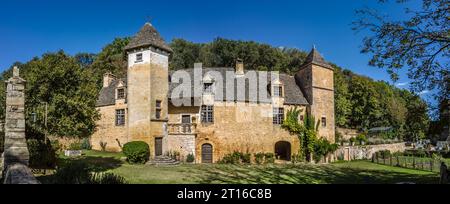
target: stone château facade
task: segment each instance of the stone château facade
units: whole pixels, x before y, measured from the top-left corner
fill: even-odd
[[[321,56],[316,49],[312,50],[304,64],[294,76],[245,70],[244,63],[238,59],[235,68],[206,68],[197,63],[194,69],[186,69],[175,72],[169,70],[169,57],[172,51],[152,25],[147,23],[125,48],[128,55],[128,64],[127,79],[118,79],[110,74],[105,74],[104,81],[97,105],[101,118],[97,123],[98,127],[91,139],[93,148],[99,150],[103,148],[109,151],[120,151],[123,144],[132,141],[145,141],[150,145],[151,157],[160,156],[173,151],[179,152],[183,160],[189,154],[193,154],[197,163],[210,163],[219,161],[224,155],[237,151],[245,153],[274,153],[279,159],[290,160],[291,155],[299,152],[299,139],[280,127],[289,109],[297,108],[302,111],[298,121],[302,121],[307,113],[313,115],[319,123],[319,136],[334,142],[335,128],[334,105],[334,70]],[[176,94],[181,90],[194,94],[186,96]],[[192,80],[179,80],[180,76],[187,77]],[[195,80],[199,74],[201,79]]]

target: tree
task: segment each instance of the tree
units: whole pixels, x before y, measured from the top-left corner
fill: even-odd
[[[406,13],[411,16],[408,20],[396,21],[390,20],[386,17],[380,15],[377,11],[369,9],[358,10],[357,12],[360,16],[359,20],[354,22],[354,29],[358,31],[368,30],[373,35],[364,38],[362,53],[372,53],[372,58],[369,64],[378,67],[387,69],[393,80],[398,80],[398,70],[408,66],[408,77],[414,80],[411,86],[412,90],[416,92],[420,92],[427,89],[430,90],[439,89],[440,98],[449,98],[449,90],[444,87],[449,83],[450,35],[450,18],[448,18],[450,11],[450,5],[447,0],[423,0],[422,11],[414,11],[406,8]],[[408,0],[397,0],[398,3],[403,3]],[[388,0],[381,0],[382,4]]]
[[[92,71],[99,87],[101,87],[102,82],[102,78],[105,73],[110,72],[120,78],[126,76],[127,66],[127,60],[128,56],[124,50],[125,46],[130,42],[130,38],[116,38],[113,42],[105,46],[99,54],[95,57],[95,61],[89,66]]]
[[[336,121],[336,125],[340,127],[348,127],[351,116],[352,107],[351,106],[350,96],[348,84],[346,77],[343,73],[340,68],[336,66],[335,69],[334,79],[335,81],[335,112],[336,116],[335,121]]]
[[[27,63],[20,65],[21,75],[27,82],[25,91],[26,97],[26,119],[27,137],[32,138],[38,135],[43,135],[46,130],[44,124],[44,107],[43,102],[48,102],[48,134],[56,136],[75,137],[81,138],[90,136],[93,132],[95,128],[95,122],[99,115],[95,108],[98,91],[95,81],[93,79],[91,70],[82,68],[75,58],[69,56],[62,51],[55,53],[48,53],[43,55],[42,58],[35,58]],[[3,74],[2,81],[12,76],[10,69]],[[0,95],[3,100],[5,92],[1,90]],[[36,122],[32,114],[32,113],[36,113]],[[1,107],[2,113],[4,113],[4,107]]]
[[[426,137],[426,133],[428,129],[429,123],[429,118],[427,112],[428,108],[426,103],[421,100],[419,96],[415,95],[409,98],[408,103],[408,110],[406,118],[406,140],[411,141],[416,141],[420,139],[424,139]]]

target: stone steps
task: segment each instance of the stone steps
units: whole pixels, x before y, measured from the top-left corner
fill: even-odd
[[[173,159],[169,157],[163,156],[159,156],[157,157],[156,157],[152,160],[147,163],[147,165],[159,165],[164,166],[179,165],[180,163],[180,162]]]

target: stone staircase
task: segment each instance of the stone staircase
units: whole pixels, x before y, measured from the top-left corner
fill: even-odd
[[[180,162],[173,159],[169,157],[165,156],[156,156],[155,159],[148,162],[147,165],[165,166],[178,165],[180,164]]]

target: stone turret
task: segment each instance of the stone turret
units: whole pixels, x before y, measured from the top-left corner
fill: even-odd
[[[334,92],[334,70],[332,66],[324,60],[322,56],[315,47],[314,47],[308,56],[304,64],[300,68],[295,77],[297,83],[303,91],[310,105],[308,112],[311,115],[315,117],[316,121],[320,123],[319,130],[319,136],[324,137],[333,143],[335,140],[335,127]]]
[[[27,148],[27,144],[25,134],[25,93],[24,95],[25,85],[26,81],[19,76],[19,69],[16,67],[14,67],[13,72],[13,77],[6,82],[7,86],[6,103],[5,133],[4,166],[6,167],[12,164],[17,163],[28,165],[29,159],[29,153]]]
[[[161,155],[165,152],[164,141],[167,137],[165,127],[167,127],[168,117],[169,67],[169,56],[172,50],[164,41],[156,29],[150,23],[146,23],[126,47],[128,58],[128,69],[127,73],[128,81],[127,87],[128,121],[128,139],[132,141],[146,141],[150,146],[152,157]]]

